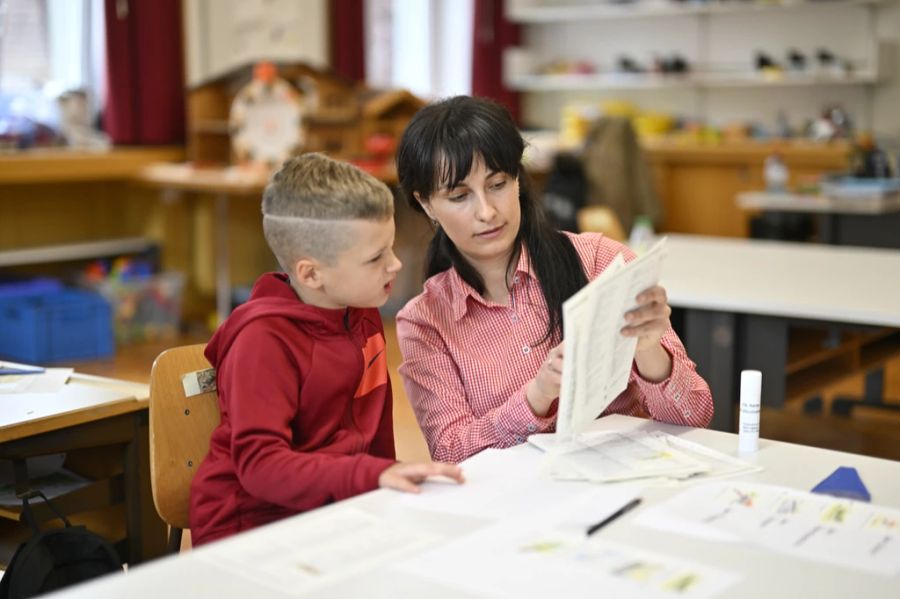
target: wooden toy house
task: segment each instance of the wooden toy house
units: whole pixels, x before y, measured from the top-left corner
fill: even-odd
[[[302,125],[305,129],[303,152],[320,151],[338,159],[360,161],[372,153],[372,147],[385,149],[385,144],[366,147],[371,138],[395,140],[389,148],[390,157],[380,150],[378,158],[382,162],[393,156],[393,147],[411,116],[426,103],[409,92],[401,90],[379,91],[349,82],[329,71],[323,71],[301,64],[278,64],[278,76],[293,85],[302,96],[305,109]],[[230,140],[229,113],[234,97],[252,78],[252,66],[248,65],[187,91],[187,151],[189,159],[198,164],[230,164],[235,162]]]

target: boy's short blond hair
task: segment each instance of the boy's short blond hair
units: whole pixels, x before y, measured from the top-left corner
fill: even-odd
[[[393,216],[393,195],[386,185],[372,176],[349,164],[337,161],[318,153],[307,153],[287,160],[275,174],[263,193],[262,206],[264,235],[270,248],[284,270],[291,274],[296,262],[303,258],[312,258],[332,265],[338,255],[352,244],[352,239],[346,233],[343,221],[358,219],[383,220]]]

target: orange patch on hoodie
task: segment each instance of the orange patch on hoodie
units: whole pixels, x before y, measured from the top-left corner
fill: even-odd
[[[378,387],[387,383],[388,378],[385,340],[382,334],[375,334],[368,338],[362,350],[364,363],[364,372],[358,387],[354,395],[354,400],[365,396]]]

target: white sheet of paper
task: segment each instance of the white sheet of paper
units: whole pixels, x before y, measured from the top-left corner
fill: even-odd
[[[48,368],[43,373],[22,375],[6,375],[0,376],[0,394],[43,393],[57,393],[65,384],[69,377],[73,372],[73,368]],[[28,365],[7,362],[3,362],[4,365],[15,367],[28,367]]]
[[[570,442],[548,454],[549,469],[553,478],[584,480],[596,482],[609,482],[660,477],[682,479],[707,471],[711,468],[703,461],[677,449],[668,444],[665,437],[641,432],[599,432],[576,435]]]
[[[636,298],[639,293],[658,284],[665,252],[665,237],[645,254],[628,263],[620,255],[595,279],[563,304],[563,332],[566,343],[556,429],[560,436],[569,436],[581,431],[600,415],[627,386],[637,343],[636,338],[622,336],[620,331],[625,325],[624,314],[637,306]]]
[[[644,511],[634,520],[638,525],[671,531],[673,527],[680,527],[680,532],[708,538],[722,537],[741,540],[798,557],[891,576],[900,575],[900,510],[819,494],[798,491],[785,487],[755,483],[721,481],[692,487],[662,504]]]
[[[373,568],[386,561],[395,561],[400,556],[427,545],[435,540],[433,536],[397,524],[354,508],[345,508],[287,521],[279,525],[277,533],[267,534],[263,531],[244,537],[240,543],[227,542],[213,545],[198,554],[198,558],[218,568],[232,573],[236,572],[258,584],[292,596],[305,593]]]
[[[574,494],[592,489],[591,485],[580,482],[549,484],[540,470],[535,467],[535,449],[527,446],[506,449],[487,449],[461,464],[466,481],[462,485],[428,482],[422,484],[422,494],[401,494],[397,503],[398,509],[414,509],[488,519],[494,519],[516,514],[535,513],[566,499]]]
[[[689,480],[710,480],[716,478],[722,478],[739,475],[744,475],[764,470],[761,466],[751,464],[740,459],[710,448],[698,443],[684,439],[680,437],[657,431],[650,434],[663,440],[671,446],[698,460],[702,461],[708,466],[709,470],[694,477]]]
[[[581,598],[602,596],[613,597],[676,597],[701,599],[718,594],[739,580],[740,576],[731,572],[605,540],[599,534],[589,537],[584,534],[589,521],[598,521],[611,514],[634,496],[626,490],[596,489],[595,493],[581,496],[559,507],[558,516],[540,519],[527,516],[503,520],[394,565],[399,574],[412,573],[480,596],[516,598],[530,596]]]

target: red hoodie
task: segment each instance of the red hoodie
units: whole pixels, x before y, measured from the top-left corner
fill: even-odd
[[[382,471],[394,463],[391,386],[387,371],[383,327],[377,309],[321,309],[301,302],[283,274],[270,273],[258,278],[249,301],[235,310],[210,340],[205,355],[216,369],[221,422],[211,436],[209,454],[200,466],[191,486],[190,523],[193,543],[197,545],[374,489]]]

